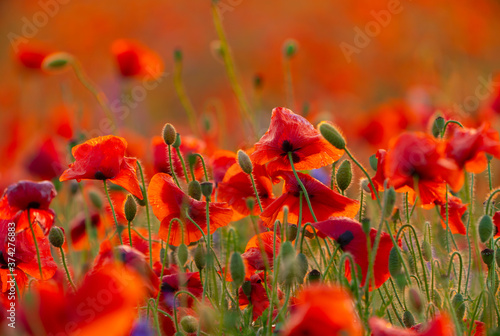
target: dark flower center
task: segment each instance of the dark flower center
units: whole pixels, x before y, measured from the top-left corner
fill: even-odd
[[[97,171],[94,176],[95,179],[100,180],[106,180],[106,177],[103,172],[99,171]]]
[[[345,246],[349,244],[354,238],[354,236],[352,232],[348,230],[347,230],[338,237],[337,242],[340,246],[341,249],[343,250]]]
[[[31,202],[30,202],[27,207],[29,209],[36,209],[40,208],[40,203],[35,201]]]
[[[293,163],[297,163],[301,161],[301,160],[298,154],[294,153],[299,150],[301,149],[299,148],[294,148],[293,144],[288,140],[284,140],[281,147],[284,153],[281,154],[281,156],[286,157],[288,157],[288,153],[292,153],[292,157]]]

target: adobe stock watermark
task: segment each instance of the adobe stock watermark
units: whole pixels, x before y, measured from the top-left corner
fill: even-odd
[[[222,21],[226,12],[233,12],[237,6],[239,6],[242,2],[243,4],[243,0],[219,0],[216,5],[219,12],[219,14]]]
[[[31,39],[35,38],[39,31],[49,23],[50,19],[56,16],[59,12],[62,4],[63,5],[69,4],[70,0],[41,0],[37,3],[41,9],[37,11],[30,17],[24,16],[21,18],[22,26],[20,30],[20,34],[13,32],[8,33],[7,37],[14,51],[18,52],[20,45],[28,43],[30,38]]]
[[[400,0],[389,0],[387,4],[387,9],[383,9],[378,11],[373,10],[369,13],[374,19],[366,23],[363,29],[359,26],[354,27],[354,36],[352,44],[345,42],[340,43],[339,46],[348,64],[352,62],[352,57],[354,54],[358,54],[365,48],[369,46],[372,40],[382,32],[383,28],[385,28],[391,23],[393,16],[399,14],[404,10]]]
[[[458,103],[453,104],[452,108],[453,112],[454,112],[461,116],[467,116],[476,111],[480,108],[482,102],[490,98],[493,93],[497,91],[495,90],[500,87],[500,79],[496,80],[493,79],[493,75],[490,74],[488,78],[482,76],[478,76],[478,83],[474,91],[474,94],[468,96],[463,99],[462,103],[458,104]]]

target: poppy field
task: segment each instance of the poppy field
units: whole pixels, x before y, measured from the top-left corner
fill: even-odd
[[[500,335],[500,178],[500,66],[500,2],[495,0],[455,1],[404,0],[288,2],[282,1],[214,0],[182,2],[163,0],[123,1],[31,0],[0,2],[0,30],[4,36],[0,54],[0,335],[67,336],[240,335],[413,336]]]

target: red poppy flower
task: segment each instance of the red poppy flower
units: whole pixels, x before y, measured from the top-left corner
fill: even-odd
[[[448,222],[451,233],[456,234],[456,233],[464,235],[466,234],[466,229],[464,224],[462,218],[467,209],[467,205],[462,203],[462,202],[459,198],[449,195],[448,198]],[[441,222],[442,226],[446,229],[446,203],[440,205],[440,213],[442,218]]]
[[[223,181],[219,183],[217,197],[219,201],[226,202],[235,212],[233,220],[237,220],[250,215],[246,200],[250,197],[255,197],[255,192],[249,175],[245,173],[236,162],[229,168],[224,177]],[[274,199],[271,180],[267,173],[265,166],[261,165],[254,165],[252,172],[261,203],[262,207],[266,208]],[[256,200],[252,211],[252,215],[260,215],[260,208]]]
[[[251,276],[249,281],[250,283],[250,298],[245,293],[241,287],[238,293],[239,297],[239,301],[240,309],[245,309],[248,305],[252,305],[252,316],[253,322],[264,313],[263,312],[269,307],[269,299],[267,295],[266,290],[264,286],[264,273],[259,273]],[[271,289],[271,283],[268,278],[267,284],[270,291]]]
[[[44,180],[51,180],[61,174],[63,170],[63,165],[61,161],[60,156],[57,150],[54,142],[51,138],[47,138],[41,145],[38,149],[37,152],[32,155],[26,164],[27,169],[32,175]]]
[[[48,48],[39,44],[31,44],[19,43],[15,54],[18,61],[25,67],[29,69],[41,69],[41,66],[45,57],[49,55],[51,52]]]
[[[201,297],[203,290],[203,285],[201,282],[200,276],[198,272],[189,272],[181,273],[177,269],[177,271],[163,276],[161,284],[161,288],[160,301],[164,307],[166,307],[171,311],[174,306],[178,306],[180,301],[186,300],[188,307],[192,306],[194,302],[190,296],[183,294],[178,295],[177,300],[178,302],[174,302],[174,297],[178,290],[187,290],[196,297]]]
[[[360,223],[352,219],[343,217],[339,217],[311,224],[318,230],[325,235],[333,239],[339,244],[342,251],[352,253],[354,262],[361,268],[362,282],[362,287],[366,281],[369,264],[366,236]],[[388,267],[389,255],[393,245],[390,235],[382,231],[379,245],[375,259],[374,270],[375,288],[379,288],[383,283],[389,279],[390,275]],[[370,231],[371,246],[372,248],[378,231],[372,228]],[[351,269],[348,262],[346,262],[346,276],[350,277]],[[373,289],[371,281],[369,289]]]
[[[79,182],[84,179],[107,180],[124,188],[137,197],[142,199],[142,194],[137,176],[135,167],[137,159],[124,156],[127,146],[125,139],[115,136],[109,135],[91,139],[72,148],[72,153],[75,158],[75,162],[69,165],[69,169],[63,172],[60,178],[60,181],[75,179]]]
[[[497,211],[493,216],[493,222],[495,226],[494,229],[494,236],[496,237],[500,237],[500,211]]]
[[[342,287],[334,287],[322,284],[305,287],[298,295],[292,308],[292,312],[290,317],[284,328],[283,336],[316,335],[333,336],[340,335],[344,335],[359,336],[363,335],[363,328],[354,308],[354,304],[349,294]]]
[[[71,221],[70,226],[70,233],[71,245],[74,250],[79,251],[84,250],[89,248],[89,240],[90,238],[87,231],[87,223],[86,225],[87,215],[84,213],[80,213]],[[98,212],[90,214],[90,225],[97,233],[97,237],[100,241],[105,235],[105,227],[101,219],[100,215]]]
[[[265,263],[263,257],[263,252],[267,259],[268,264],[271,269],[273,268],[273,256],[274,236],[274,232],[264,232],[251,238],[247,244],[244,252],[242,256],[247,263],[247,265],[251,267],[251,272],[258,270],[265,270]],[[277,256],[279,252],[281,241],[279,237],[276,237],[275,255]]]
[[[147,261],[149,262],[150,257],[149,252],[149,241],[148,236],[149,234],[147,228],[138,227],[131,230],[132,244],[133,248],[138,251],[145,255]],[[152,235],[152,256],[153,260],[159,260],[161,247],[154,235]],[[128,230],[125,229],[121,231],[121,236],[123,243],[123,245],[130,246],[130,240]],[[114,247],[120,244],[120,241],[118,236],[115,234],[111,240]]]
[[[375,317],[371,317],[369,320],[369,324],[373,336],[445,336],[454,335],[454,325],[450,318],[446,315],[439,315],[429,322],[429,323],[425,329],[421,325],[410,329],[404,329],[391,326],[391,324],[381,318]]]
[[[423,206],[434,206],[434,202],[445,203],[445,197],[446,187],[445,180],[451,183],[457,174],[456,165],[452,160],[444,158],[444,148],[442,143],[427,134],[414,132],[416,133],[404,133],[395,139],[391,144],[385,157],[384,168],[385,177],[389,179],[390,183],[396,190],[406,186],[411,188],[419,194]],[[418,186],[413,185],[416,178],[418,181]]]
[[[159,78],[162,74],[164,66],[162,61],[158,54],[138,41],[127,39],[119,39],[114,41],[111,47],[111,51],[114,56],[120,72],[123,77],[131,77],[144,76],[150,79],[154,79]]]
[[[33,323],[35,318],[46,333],[51,335],[76,334],[86,336],[105,334],[111,336],[121,336],[129,333],[137,314],[137,307],[144,298],[143,286],[140,279],[136,274],[116,265],[110,265],[98,271],[86,276],[82,284],[75,293],[69,292],[65,294],[54,286],[46,286],[38,287],[36,293],[37,299],[23,306],[20,319],[27,331],[31,335],[40,335],[41,330],[33,329],[38,323]]]
[[[297,170],[302,170],[319,168],[332,163],[337,160],[343,155],[343,151],[337,149],[324,139],[311,123],[304,118],[295,114],[289,109],[278,107],[273,110],[269,129],[255,145],[255,150],[251,155],[252,160],[257,164],[263,165],[269,163],[267,168],[271,176],[275,171],[282,170],[292,170],[287,153],[291,152],[294,165]]]
[[[160,224],[159,237],[164,240],[169,244],[177,246],[184,242],[187,245],[200,239],[203,235],[198,229],[186,216],[186,210],[191,219],[198,224],[205,234],[207,233],[206,210],[206,202],[202,201],[198,201],[185,194],[181,189],[177,187],[171,176],[162,172],[153,176],[149,185],[148,192],[149,201],[156,216],[161,222]],[[209,210],[210,229],[211,233],[215,232],[218,228],[228,225],[231,220],[233,210],[226,207],[226,203],[210,203]],[[168,240],[168,233],[171,220],[178,217],[184,225],[184,241],[182,241],[182,229],[176,221],[172,224],[170,236]]]
[[[477,129],[469,129],[455,128],[452,136],[447,140],[446,147],[446,156],[454,161],[460,169],[464,169],[469,172],[477,174],[485,170],[487,166],[487,159],[485,153],[490,154],[498,158],[500,157],[500,138],[497,132],[486,123]],[[453,190],[457,191],[462,187],[464,180],[463,174],[457,174],[458,179],[450,182]]]
[[[297,173],[304,186],[307,191],[315,214],[318,221],[325,220],[332,216],[339,216],[354,217],[359,210],[359,202],[348,198],[337,193],[309,175],[301,173]],[[260,216],[264,223],[269,227],[273,227],[276,220],[283,218],[283,207],[286,205],[289,209],[288,222],[298,224],[300,195],[301,189],[293,173],[283,171],[276,174],[276,176],[282,177],[285,182],[283,194],[266,207]],[[302,223],[314,222],[314,220],[303,195],[302,198]]]
[[[213,179],[216,185],[223,180],[225,175],[227,171],[232,165],[236,163],[236,154],[233,152],[225,150],[219,150],[213,153],[211,158],[212,174]]]

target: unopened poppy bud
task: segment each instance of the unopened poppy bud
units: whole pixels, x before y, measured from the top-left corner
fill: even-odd
[[[296,258],[295,266],[296,268],[295,270],[297,282],[300,284],[302,284],[307,273],[309,266],[307,258],[303,253],[299,253]]]
[[[188,257],[188,247],[183,243],[177,247],[177,258],[179,262],[179,266],[184,266],[187,261]]]
[[[143,196],[143,197],[144,198],[140,199],[134,195],[135,196],[133,196],[136,202],[139,206],[144,207],[146,204],[147,196],[145,190],[144,190],[141,185],[140,189]]]
[[[290,241],[287,241],[282,244],[281,245],[280,251],[279,255],[281,256],[282,260],[290,260],[290,259],[295,257],[295,250],[292,245]]]
[[[254,86],[254,88],[258,90],[262,88],[263,84],[263,76],[260,74],[255,74],[253,82]]]
[[[231,255],[230,262],[230,273],[234,283],[237,288],[241,286],[243,284],[245,277],[245,268],[243,260],[241,254],[235,252]]]
[[[207,198],[208,198],[212,195],[213,187],[213,183],[211,182],[202,182],[201,185],[202,194]]]
[[[444,129],[445,123],[445,121],[443,117],[440,116],[435,119],[433,124],[432,127],[432,133],[434,137],[438,138],[442,133]]]
[[[389,257],[388,266],[389,272],[393,278],[395,278],[401,274],[402,265],[400,257],[395,247],[391,247],[393,248],[390,250]]]
[[[188,186],[188,195],[193,198],[199,201],[200,199],[201,201],[202,193],[201,185],[198,181],[194,180],[190,182]]]
[[[489,154],[490,153],[485,153],[487,160],[490,161],[493,159],[493,155]]]
[[[215,40],[210,42],[210,50],[214,58],[218,61],[223,62],[224,60],[224,50],[220,41],[219,40]]]
[[[406,328],[410,328],[414,326],[415,324],[415,320],[413,316],[410,311],[406,310],[405,309],[403,316],[403,324],[404,324]]]
[[[187,157],[188,164],[191,169],[193,169],[196,163],[197,159],[197,155],[195,154],[189,154]]]
[[[336,179],[337,185],[341,191],[345,191],[349,186],[351,184],[352,178],[352,171],[351,164],[349,160],[344,160],[340,165],[337,171],[336,175]]]
[[[196,248],[195,250],[194,257],[194,261],[196,266],[200,271],[205,268],[206,262],[206,256],[205,249],[202,244],[199,243]]]
[[[498,267],[500,268],[500,248],[498,248],[496,249],[495,258],[497,266]]]
[[[465,313],[465,305],[463,296],[459,293],[457,293],[452,299],[452,305],[455,310],[457,319],[460,321],[464,319],[463,318]]]
[[[251,297],[252,288],[251,283],[250,281],[245,281],[241,286],[243,292],[247,297],[249,301]]]
[[[237,157],[238,155],[238,163],[242,170],[247,174],[251,174],[253,170],[253,165],[249,156],[248,155],[248,154],[241,150],[238,150]]]
[[[408,293],[408,297],[410,305],[418,314],[422,313],[423,309],[423,303],[422,298],[420,293],[417,289],[413,288],[410,288]]]
[[[59,248],[63,246],[65,239],[64,233],[62,229],[60,227],[54,226],[50,229],[48,239],[49,237],[49,241],[54,247]]]
[[[297,225],[293,224],[289,226],[287,232],[287,241],[294,241],[296,238],[298,230]]]
[[[308,273],[308,279],[310,283],[314,283],[320,281],[321,279],[321,274],[318,270],[314,269]]]
[[[362,179],[361,180],[361,187],[363,191],[367,193],[371,193],[370,184],[368,180],[369,179],[364,178]]]
[[[320,133],[321,133],[323,137],[335,147],[342,150],[345,149],[346,145],[345,139],[343,137],[337,129],[332,125],[327,122],[321,122],[319,126]]]
[[[182,318],[180,322],[182,329],[188,334],[197,332],[198,328],[198,321],[195,317],[188,315]]]
[[[58,52],[49,55],[44,59],[42,63],[42,67],[44,70],[51,71],[63,70],[64,69],[70,64],[74,61],[74,57],[68,53],[62,52]]]
[[[249,197],[247,198],[246,199],[246,203],[247,209],[248,209],[252,212],[255,206],[255,198],[253,197]]]
[[[361,221],[362,229],[365,234],[369,234],[371,230],[371,223],[369,219],[367,218],[362,218]]]
[[[180,147],[182,142],[181,141],[181,137],[179,133],[176,133],[176,137],[174,142],[172,143],[172,147],[177,148],[179,148]]]
[[[442,301],[441,297],[436,289],[434,289],[433,294],[433,295],[432,299],[435,305],[439,308],[441,308],[442,302]]]
[[[390,217],[393,211],[396,201],[396,193],[393,187],[392,187],[385,191],[385,197],[384,202],[385,200],[384,209],[384,217],[386,218]]]
[[[99,210],[101,210],[103,206],[103,202],[101,196],[99,193],[93,190],[90,190],[88,194],[90,200],[93,205]]]
[[[71,180],[70,187],[70,193],[71,195],[75,195],[78,192],[79,188],[79,183],[73,180],[72,182]]]
[[[375,171],[377,171],[378,161],[378,160],[375,154],[370,156],[369,161],[371,168]]]
[[[172,124],[168,123],[166,123],[163,128],[162,131],[162,136],[165,143],[165,144],[169,145],[173,145],[177,137],[177,135],[176,130]]]
[[[481,256],[484,263],[490,268],[493,263],[494,254],[494,250],[487,248],[481,251]]]
[[[424,260],[429,261],[431,261],[432,257],[432,249],[430,243],[426,240],[425,239],[422,243],[422,247],[421,247]]]
[[[137,211],[137,204],[134,199],[132,195],[128,194],[124,206],[124,213],[127,220],[129,222],[133,221],[136,215]]]
[[[283,45],[283,53],[285,57],[289,58],[293,57],[296,53],[298,48],[297,42],[293,39],[289,39],[285,41]]]
[[[182,51],[181,50],[177,48],[178,49],[175,49],[173,53],[174,57],[174,60],[177,62],[181,62],[183,57]]]
[[[484,215],[480,220],[478,227],[478,232],[481,242],[484,243],[486,242],[492,237],[493,233],[493,225],[492,218],[488,215]]]

